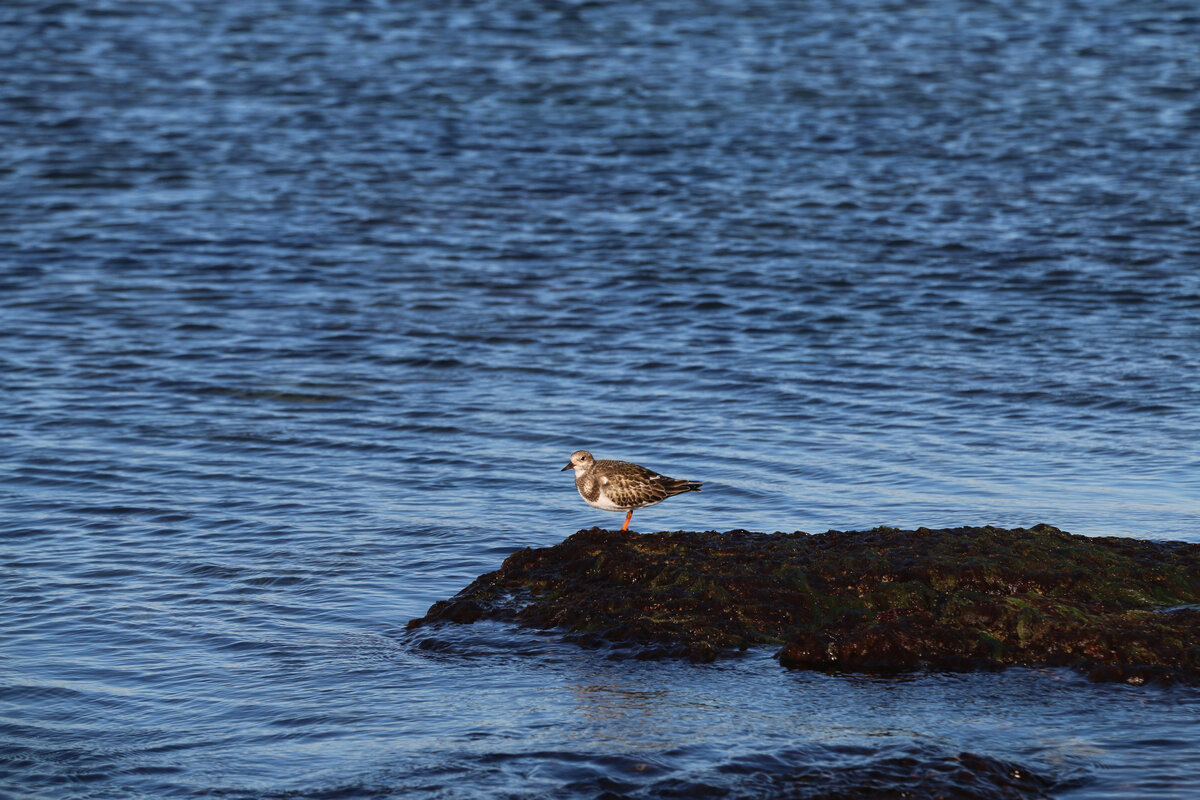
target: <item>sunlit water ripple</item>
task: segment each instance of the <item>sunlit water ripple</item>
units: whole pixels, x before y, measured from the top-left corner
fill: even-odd
[[[578,528],[621,521],[583,505],[560,468],[579,446],[704,482],[705,490],[635,514],[634,528],[778,530],[1048,522],[1077,533],[1200,541],[1200,223],[1199,17],[1192,3],[766,2],[247,3],[17,2],[0,8],[0,439],[0,792],[15,797],[310,797],[890,796],[913,789],[949,797],[1181,798],[1197,793],[1196,691],[1097,685],[1058,670],[885,679],[783,672],[765,651],[715,665],[621,662],[538,633],[472,625],[449,651],[417,648],[402,626],[520,547],[551,545]]]

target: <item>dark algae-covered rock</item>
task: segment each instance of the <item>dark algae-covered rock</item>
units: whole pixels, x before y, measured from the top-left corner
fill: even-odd
[[[1200,682],[1200,544],[1083,537],[1040,524],[1030,529],[967,528],[773,534],[742,531],[639,534],[594,528],[578,532],[554,547],[516,552],[497,571],[483,575],[452,599],[436,603],[423,618],[408,623],[411,630],[436,622],[470,623],[480,619],[499,619],[543,629],[560,629],[577,642],[623,647],[640,658],[677,657],[706,660],[755,645],[776,645],[784,667],[842,671],[894,672],[923,668],[948,670],[991,669],[1011,665],[1076,667],[1098,680]]]

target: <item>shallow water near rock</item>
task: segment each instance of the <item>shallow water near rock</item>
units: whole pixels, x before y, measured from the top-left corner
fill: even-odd
[[[634,514],[634,530],[807,530],[1052,524],[1077,534],[1200,541],[1200,277],[1198,16],[1190,3],[810,3],[409,3],[17,2],[0,7],[0,438],[0,793],[31,798],[310,797],[888,796],[917,785],[953,797],[1179,798],[1195,792],[1197,691],[1097,684],[1059,670],[883,678],[785,673],[765,650],[713,665],[640,663],[496,625],[444,652],[416,647],[403,625],[521,548],[550,546],[578,529],[621,521],[584,505],[560,468],[578,447],[705,483],[704,490]]]

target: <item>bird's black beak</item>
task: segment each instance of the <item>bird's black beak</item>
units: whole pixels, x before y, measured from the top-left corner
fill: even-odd
[[[573,468],[573,464],[569,463],[559,471],[565,471]]]

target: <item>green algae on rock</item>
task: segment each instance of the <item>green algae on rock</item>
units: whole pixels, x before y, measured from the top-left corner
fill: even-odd
[[[554,547],[518,551],[451,599],[434,604],[425,617],[408,623],[411,630],[432,623],[498,619],[543,629],[557,628],[579,643],[628,646],[638,658],[678,657],[704,661],[755,645],[780,645],[779,660],[786,667],[877,672],[929,669],[991,669],[1011,665],[1076,667],[1098,680],[1200,682],[1200,608],[1186,606],[1200,603],[1200,544],[1072,535],[1045,524],[1028,529],[967,528],[773,534],[742,531],[638,534],[594,528],[578,532]]]

